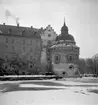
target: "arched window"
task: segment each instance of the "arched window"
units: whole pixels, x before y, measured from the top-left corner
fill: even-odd
[[[60,63],[60,55],[56,55],[55,58],[55,62],[56,64]]]

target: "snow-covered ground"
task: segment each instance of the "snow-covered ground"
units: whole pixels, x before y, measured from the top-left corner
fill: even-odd
[[[90,78],[68,78],[70,79],[61,80],[57,80],[57,81],[53,79],[51,80],[39,80],[21,81],[4,81],[6,82],[1,81],[0,84],[0,105],[98,105],[98,94],[93,92],[89,92],[89,90],[97,90],[98,92],[98,82],[91,82],[90,84],[90,80],[97,81],[98,81],[98,79]],[[82,81],[86,81],[87,82],[82,82]]]

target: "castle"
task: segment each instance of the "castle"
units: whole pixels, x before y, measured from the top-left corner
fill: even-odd
[[[76,44],[74,37],[68,32],[68,28],[65,23],[65,21],[64,20],[64,24],[61,29],[61,34],[59,35],[57,35],[53,28],[49,24],[46,28],[42,29],[44,28],[37,29],[32,27],[22,27],[17,24],[17,26],[6,25],[5,23],[0,25],[0,58],[2,58],[6,60],[17,60],[18,62],[22,61],[26,63],[27,64],[25,73],[26,72],[28,72],[28,70],[32,70],[30,71],[33,72],[33,69],[32,69],[34,65],[40,69],[39,72],[51,72],[51,71],[58,75],[73,76],[75,76],[74,75],[78,68],[77,61],[79,58],[79,48]],[[49,67],[52,65],[52,68]]]

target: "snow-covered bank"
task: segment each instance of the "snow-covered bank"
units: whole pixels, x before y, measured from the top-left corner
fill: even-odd
[[[4,95],[0,95],[0,105],[98,105],[98,95],[91,93],[89,93],[89,95],[77,93],[75,93],[69,90],[51,90],[47,91],[29,91],[31,92],[27,91],[23,92],[22,91],[18,92],[14,92],[5,94]]]
[[[50,80],[39,80],[15,81],[4,81],[6,82],[1,81],[0,86],[4,85],[5,87],[1,90],[0,95],[0,105],[98,105],[98,94],[97,94],[93,92],[88,92],[91,90],[98,90],[98,83],[84,83],[80,81],[80,82],[71,81],[71,79],[59,80],[57,81],[54,79]],[[3,92],[5,93],[1,92],[4,91],[3,89],[7,90],[8,88],[8,91]],[[88,78],[84,79],[85,80]],[[89,78],[88,81],[90,80]]]

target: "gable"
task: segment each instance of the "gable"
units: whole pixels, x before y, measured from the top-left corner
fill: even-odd
[[[49,25],[45,28],[45,29],[42,35],[41,36],[42,39],[45,40],[52,40],[52,41],[56,39],[57,35],[53,28]]]

